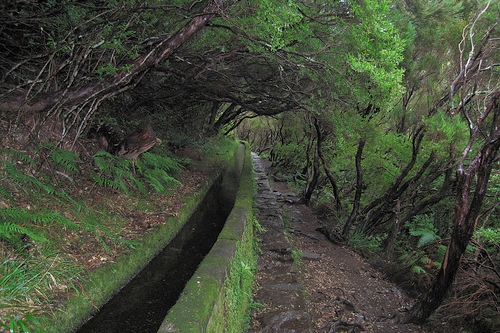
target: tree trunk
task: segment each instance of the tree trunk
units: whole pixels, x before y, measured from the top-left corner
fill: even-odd
[[[391,186],[384,195],[374,200],[362,210],[363,215],[367,215],[378,206],[384,203],[389,201],[391,197],[394,197],[394,193],[396,193],[400,187],[404,179],[412,169],[416,162],[418,154],[420,150],[420,145],[424,135],[423,128],[419,128],[416,132],[413,138],[412,147],[412,157],[408,164],[404,167],[400,174],[396,178]]]
[[[398,198],[396,207],[395,218],[392,230],[387,238],[386,244],[384,250],[384,254],[386,259],[388,260],[392,260],[394,255],[394,247],[401,228],[401,221],[400,217],[401,207],[401,203],[399,199]]]
[[[401,220],[401,224],[403,225],[412,218],[420,212],[429,206],[435,205],[445,198],[447,195],[451,194],[452,174],[452,163],[450,163],[450,166],[445,170],[443,183],[440,190],[429,198],[420,202],[416,205],[408,212],[405,215]]]
[[[360,205],[360,201],[363,189],[363,177],[361,163],[362,157],[362,153],[367,139],[362,138],[359,142],[355,160],[357,177],[356,184],[356,190],[354,199],[353,206],[351,213],[343,228],[342,235],[347,238],[351,227],[353,223],[356,219],[358,214]]]
[[[317,150],[316,150],[314,155],[313,170],[313,174],[311,180],[308,185],[305,192],[304,197],[304,202],[307,206],[309,204],[310,200],[315,189],[317,185],[319,176],[319,158]]]
[[[423,296],[407,314],[404,320],[405,322],[421,324],[437,309],[446,295],[453,282],[459,267],[460,261],[474,232],[480,210],[486,191],[492,167],[498,154],[500,146],[500,131],[498,127],[500,112],[500,91],[497,91],[476,124],[472,127],[470,140],[464,152],[462,160],[457,170],[457,188],[455,204],[455,218],[454,229],[440,270],[429,292]],[[482,122],[492,110],[494,114],[490,134],[467,168],[464,170],[464,162],[480,129]],[[472,201],[470,201],[473,179],[476,178],[476,184]]]
[[[325,172],[332,186],[333,192],[335,198],[337,211],[339,211],[341,207],[341,202],[340,200],[338,188],[335,180],[333,175],[330,171],[326,162],[326,160],[322,152],[322,146],[321,148],[323,137],[317,118],[316,120],[316,117],[314,123],[317,134],[317,149],[318,155],[322,163]]]

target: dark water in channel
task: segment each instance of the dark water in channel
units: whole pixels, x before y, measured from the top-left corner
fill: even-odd
[[[239,181],[240,168],[239,173],[227,174],[221,182],[213,186],[203,201],[178,235],[139,273],[105,305],[101,308],[99,312],[79,329],[76,333],[116,333],[139,332],[144,333],[157,332],[169,309],[175,304],[186,284],[192,276],[203,259],[213,246],[233,206]]]

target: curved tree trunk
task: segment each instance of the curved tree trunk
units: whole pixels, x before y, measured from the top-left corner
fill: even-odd
[[[397,199],[400,198],[410,185],[418,181],[435,159],[435,154],[432,152],[416,174],[416,175],[404,182],[405,178],[413,168],[415,166],[420,149],[421,142],[424,136],[423,128],[419,128],[416,133],[413,139],[412,157],[410,161],[396,178],[391,186],[384,195],[372,201],[368,206],[363,209],[363,215],[367,217],[363,229],[364,232],[369,232],[383,224],[387,216],[393,214]]]

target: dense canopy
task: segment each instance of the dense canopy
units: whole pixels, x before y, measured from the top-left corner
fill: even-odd
[[[355,0],[351,1],[289,0],[227,0],[183,1],[140,0],[84,1],[55,0],[51,1],[7,1],[0,4],[0,143],[2,150],[21,150],[45,143],[70,151],[77,151],[88,134],[104,126],[119,126],[127,131],[141,123],[152,124],[160,138],[179,148],[194,137],[207,141],[210,136],[232,135],[250,142],[253,150],[270,159],[288,181],[295,185],[302,199],[320,214],[331,237],[396,262],[428,283],[421,289],[422,297],[404,320],[423,323],[442,303],[454,280],[467,281],[440,314],[444,319],[455,320],[454,312],[461,313],[461,320],[473,320],[492,326],[499,325],[500,261],[499,161],[500,125],[500,6],[493,0],[443,0]],[[11,195],[2,190],[3,201]]]

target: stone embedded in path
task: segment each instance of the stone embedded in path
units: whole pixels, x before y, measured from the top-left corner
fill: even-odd
[[[303,251],[302,253],[302,257],[303,259],[314,260],[319,260],[324,257],[324,254],[320,254],[308,251]]]

